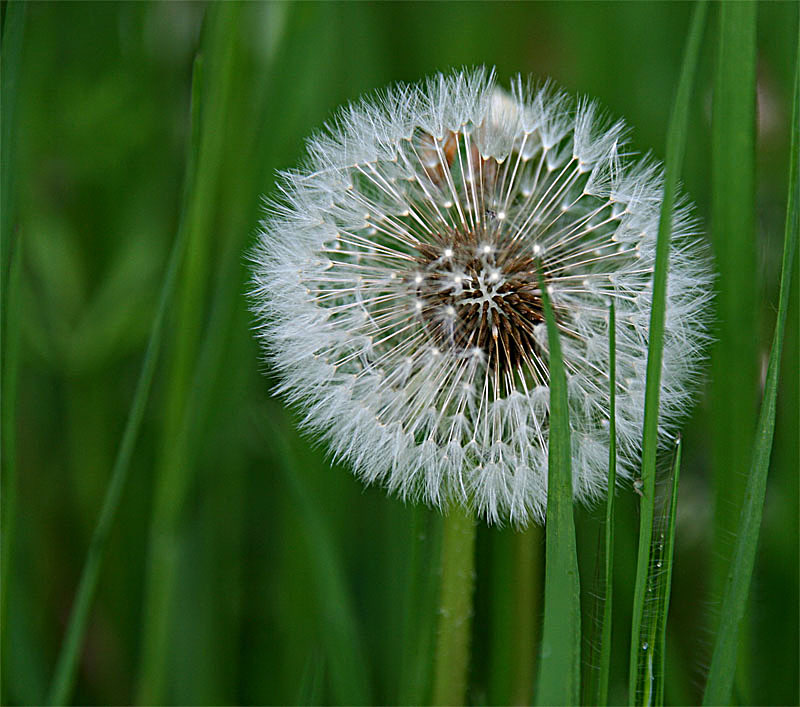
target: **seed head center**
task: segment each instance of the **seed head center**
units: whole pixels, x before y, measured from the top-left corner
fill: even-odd
[[[488,366],[501,374],[512,373],[522,362],[529,362],[540,354],[534,335],[535,326],[544,321],[543,309],[538,285],[536,260],[510,239],[503,240],[497,233],[490,243],[473,235],[456,232],[444,237],[443,244],[421,246],[418,258],[419,270],[411,279],[415,300],[423,305],[416,308],[437,348],[463,351],[483,351]]]

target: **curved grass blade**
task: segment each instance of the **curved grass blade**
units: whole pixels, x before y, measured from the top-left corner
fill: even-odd
[[[731,563],[724,589],[719,625],[703,700],[704,705],[727,704],[730,700],[737,660],[739,632],[744,618],[758,543],[774,431],[779,372],[794,258],[800,227],[800,91],[800,39],[799,35],[794,84],[788,196],[777,320],[770,354],[763,399],[745,492],[744,501]]]
[[[580,691],[581,636],[580,591],[573,508],[570,435],[566,381],[558,331],[547,289],[540,273],[539,286],[546,318],[549,353],[550,397],[550,431],[548,461],[548,486],[546,520],[545,596],[541,659],[539,665],[537,692],[537,705],[575,705],[579,703]]]
[[[52,705],[68,703],[75,683],[78,661],[96,588],[103,556],[129,471],[131,459],[151,387],[162,339],[165,316],[175,290],[178,271],[186,243],[183,215],[171,252],[138,382],[99,518],[94,531],[71,613],[64,641],[61,648],[47,702]],[[202,60],[199,56],[195,59],[192,83],[191,116],[194,137],[199,113]],[[192,181],[196,162],[197,142],[193,139],[188,153],[186,174],[187,185]]]
[[[653,293],[649,335],[643,439],[639,541],[633,609],[629,671],[629,704],[636,704],[642,649],[641,633],[650,563],[650,554],[654,514],[656,458],[658,443],[658,418],[663,348],[663,340],[670,241],[673,211],[679,174],[685,149],[688,120],[688,109],[705,21],[707,6],[705,2],[700,2],[694,8],[675,101],[669,123],[665,164],[664,195],[660,216],[653,281]]]

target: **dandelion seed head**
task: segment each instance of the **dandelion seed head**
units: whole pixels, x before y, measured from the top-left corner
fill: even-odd
[[[549,356],[539,277],[546,282],[562,343],[572,430],[574,498],[588,503],[606,493],[609,404],[608,304],[613,300],[617,314],[617,424],[620,477],[630,479],[640,453],[651,285],[663,181],[660,166],[650,159],[634,161],[624,152],[624,123],[608,124],[593,101],[574,100],[548,83],[538,87],[517,78],[510,93],[496,87],[493,73],[481,70],[434,76],[418,86],[398,86],[342,110],[337,120],[309,141],[307,163],[299,170],[284,173],[253,253],[254,283],[251,296],[266,354],[279,379],[278,392],[302,412],[304,428],[328,442],[333,458],[348,462],[358,476],[404,497],[437,506],[460,502],[493,523],[542,521],[546,505],[549,425]],[[674,213],[664,344],[660,432],[670,438],[690,403],[706,343],[711,279],[708,256],[684,198]]]

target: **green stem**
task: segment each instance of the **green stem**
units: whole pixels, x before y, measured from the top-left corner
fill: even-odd
[[[440,598],[440,611],[435,666],[435,674],[433,704],[438,705],[454,705],[465,704],[469,661],[474,577],[474,555],[476,528],[474,519],[460,507],[453,506],[444,520],[442,555],[442,570]]]
[[[512,640],[511,704],[530,704],[533,698],[533,680],[536,668],[536,648],[540,625],[542,581],[542,555],[543,535],[542,528],[537,525],[532,525],[524,531],[514,535],[514,602]]]

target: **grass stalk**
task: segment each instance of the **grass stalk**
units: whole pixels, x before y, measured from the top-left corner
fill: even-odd
[[[8,601],[16,525],[17,499],[16,435],[16,415],[20,341],[20,290],[22,263],[22,240],[18,238],[11,261],[7,287],[3,300],[5,306],[3,314],[3,354],[0,372],[2,379],[2,464],[2,531],[0,549],[0,632],[0,653],[4,660],[8,647]]]
[[[704,26],[707,6],[703,1],[695,6],[684,55],[678,87],[668,128],[665,166],[664,191],[659,224],[653,280],[653,292],[649,334],[644,417],[639,538],[633,608],[629,670],[629,704],[636,704],[641,650],[641,632],[650,564],[650,555],[654,516],[656,461],[658,445],[658,424],[667,282],[673,211],[679,175],[685,149],[688,120],[688,109]]]
[[[727,704],[730,700],[736,668],[740,634],[746,615],[747,602],[758,545],[774,431],[781,356],[791,285],[792,270],[800,224],[800,37],[798,36],[797,56],[794,82],[788,194],[778,311],[767,371],[764,393],[744,496],[744,503],[738,522],[738,531],[730,565],[725,581],[719,625],[717,631],[710,669],[703,699],[703,705]]]
[[[712,353],[711,419],[713,439],[713,470],[714,526],[711,589],[713,603],[719,602],[738,526],[748,468],[749,444],[755,429],[758,378],[757,317],[759,287],[755,236],[756,44],[756,3],[724,1],[719,7],[718,46],[712,108],[712,191],[711,220],[714,250],[718,272],[716,303],[718,315],[717,340]]]
[[[433,705],[455,705],[466,704],[472,616],[473,610],[474,562],[476,525],[472,515],[454,503],[445,517],[443,526],[439,620],[435,660]]]
[[[654,570],[659,579],[658,603],[655,620],[655,636],[653,642],[653,653],[656,664],[654,699],[655,705],[664,706],[664,690],[666,679],[665,669],[666,659],[666,632],[671,592],[671,585],[673,568],[679,482],[681,462],[682,441],[679,437],[676,443],[675,456],[672,469],[672,483],[665,531],[660,542],[659,560]]]
[[[759,364],[756,337],[759,287],[757,270],[752,267],[757,258],[755,234],[756,68],[756,2],[725,2],[720,5],[718,47],[712,110],[712,210],[711,219],[716,262],[719,272],[716,302],[718,311],[717,341],[712,354],[712,386],[711,390],[713,471],[713,544],[710,587],[712,604],[718,607],[728,570],[744,498],[750,452],[749,444],[756,427]],[[749,679],[747,651],[742,649],[737,680],[745,702]]]
[[[537,684],[537,705],[567,704],[576,705],[580,698],[581,630],[580,589],[573,507],[570,430],[566,379],[558,331],[546,285],[540,273],[539,284],[546,320],[549,352],[550,396],[550,430],[548,456],[548,486],[546,515],[544,615],[541,656]]]
[[[599,673],[595,702],[600,707],[607,705],[610,668],[613,597],[614,524],[614,506],[616,486],[616,321],[613,299],[609,306],[609,452],[608,489],[605,518],[605,528],[603,613],[600,640]]]
[[[0,522],[0,676],[5,675],[9,631],[7,626],[10,570],[12,565],[17,511],[17,481],[16,448],[17,418],[16,414],[20,332],[20,287],[22,264],[22,239],[13,237],[16,176],[14,157],[16,146],[16,118],[26,18],[26,5],[18,2],[8,5],[2,31],[2,70],[0,74],[0,218],[0,355],[0,468],[2,487]],[[0,678],[0,701],[6,703],[5,687],[7,680]]]
[[[15,175],[14,161],[17,102],[19,91],[19,78],[22,67],[22,45],[25,32],[25,3],[17,2],[7,6],[3,25],[2,70],[0,74],[0,104],[2,115],[0,123],[0,344],[3,352],[0,367],[0,468],[2,472],[2,513],[0,517],[0,628],[3,643],[0,647],[0,656],[5,654],[5,638],[8,634],[6,622],[7,615],[10,571],[14,545],[14,528],[16,524],[17,472],[16,436],[17,378],[19,359],[19,288],[22,264],[22,238],[13,239]]]

